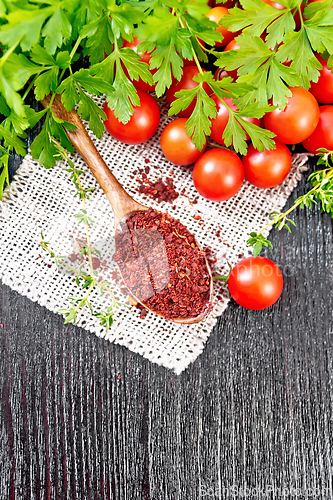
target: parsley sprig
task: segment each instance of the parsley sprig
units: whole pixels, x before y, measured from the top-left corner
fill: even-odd
[[[216,25],[205,16],[209,9],[206,0],[116,0],[73,1],[64,0],[52,1],[26,0],[20,4],[6,0],[0,0],[0,113],[3,117],[0,127],[0,200],[4,186],[8,181],[8,161],[12,153],[26,154],[26,132],[42,120],[43,124],[31,147],[31,155],[47,168],[55,166],[57,150],[54,139],[71,153],[72,147],[64,131],[72,126],[53,116],[51,107],[55,94],[60,94],[65,108],[70,111],[75,105],[80,116],[89,122],[90,129],[98,138],[103,135],[105,114],[93,100],[93,96],[106,95],[106,100],[121,122],[127,123],[132,115],[134,106],[139,104],[139,97],[131,80],[140,78],[150,84],[156,83],[156,96],[161,97],[174,79],[180,80],[183,73],[183,58],[192,60],[199,70],[196,88],[178,92],[169,113],[174,114],[195,101],[193,113],[187,120],[187,133],[200,150],[211,130],[211,121],[216,115],[216,109],[210,94],[215,94],[220,99],[231,96],[238,110],[229,109],[229,120],[223,135],[224,143],[243,155],[247,151],[246,132],[256,149],[274,148],[273,133],[247,122],[243,117],[253,116],[260,118],[274,106],[284,108],[292,86],[309,87],[311,81],[317,81],[321,64],[315,55],[318,51],[328,62],[328,67],[333,67],[333,0],[308,4],[306,0],[280,0],[286,8],[278,10],[260,0],[240,0],[240,7],[231,8],[228,14],[219,23],[234,32],[243,31],[236,39],[240,46],[239,50],[220,52],[214,49],[215,41],[221,41],[221,34],[216,31]],[[237,69],[238,77],[234,83],[229,77],[217,82],[210,71],[202,70],[207,60],[216,57],[216,66],[230,70]],[[149,65],[141,61],[138,54],[124,45],[124,40],[131,41],[134,35],[141,40],[138,50],[150,52],[151,56]],[[37,113],[30,104],[32,93],[38,101],[51,94],[50,106]],[[298,13],[300,26],[295,26]]]

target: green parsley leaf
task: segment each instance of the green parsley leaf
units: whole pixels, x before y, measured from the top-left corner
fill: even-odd
[[[262,128],[252,123],[245,120],[241,117],[239,111],[239,115],[237,121],[248,134],[254,147],[255,148],[260,151],[264,151],[264,149],[275,149],[276,147],[275,143],[273,139],[276,135],[274,133],[268,130]]]
[[[196,95],[196,105],[191,115],[186,122],[186,133],[192,140],[200,152],[206,143],[206,135],[210,135],[211,125],[211,119],[216,117],[216,109],[214,101],[210,98],[203,88],[199,85]],[[178,93],[179,94],[191,92],[191,90],[183,90]]]
[[[50,136],[51,134],[49,126],[48,119],[46,119],[43,127],[40,133],[35,139],[31,145],[31,154],[34,159],[38,159],[40,165],[42,165],[48,169],[53,167],[56,163],[56,156],[58,153],[57,148],[51,140]]]
[[[93,132],[97,136],[95,137],[101,138],[105,129],[102,120],[106,120],[106,116],[103,110],[99,108],[95,102],[79,87],[80,103],[78,109],[78,114],[85,120],[89,121],[89,126]]]
[[[233,145],[236,152],[240,152],[243,155],[245,155],[247,150],[246,134],[242,126],[237,122],[235,112],[229,112],[229,118],[227,126],[224,131],[222,136],[225,144],[227,147]]]
[[[26,51],[30,50],[33,44],[38,42],[42,26],[48,17],[53,14],[53,7],[48,7],[39,9],[29,4],[27,9],[21,9],[15,8],[4,17],[8,22],[0,27],[0,43],[9,47],[20,44],[22,51]]]
[[[241,3],[243,10],[237,7],[230,9],[228,16],[224,16],[219,23],[224,27],[230,28],[231,31],[236,32],[241,30],[250,36],[255,36],[259,37],[269,25],[275,21],[279,17],[284,15],[283,11],[277,9],[259,0],[242,0]]]
[[[110,108],[114,110],[115,115],[121,123],[128,123],[133,113],[133,106],[137,106],[140,105],[140,100],[134,85],[129,81],[124,72],[119,59],[116,61],[116,74],[113,86],[115,90],[107,96],[107,101]]]
[[[10,108],[7,105],[4,97],[0,93],[0,114],[1,114],[7,117],[11,112]]]
[[[20,156],[25,156],[26,152],[26,146],[24,142],[14,135],[13,135],[6,130],[3,126],[4,125],[0,125],[0,138],[4,139],[6,147],[7,146],[12,146]]]
[[[69,68],[70,64],[70,56],[68,51],[61,51],[63,52],[59,52],[56,57],[56,64],[62,69]]]
[[[123,64],[126,68],[128,72],[129,76],[132,80],[138,80],[140,76],[142,80],[150,85],[153,85],[154,81],[151,73],[150,73],[148,64],[140,61],[140,56],[130,48],[125,47],[125,48],[120,49],[119,53],[121,60]]]
[[[164,94],[166,88],[170,87],[172,80],[172,74],[176,80],[181,80],[183,61],[175,49],[174,44],[172,41],[169,45],[163,46],[155,49],[150,60],[150,69],[158,69],[154,75],[154,80],[156,84],[155,91],[158,97]]]
[[[0,168],[1,172],[0,173],[0,201],[2,201],[3,197],[3,193],[4,185],[6,182],[8,186],[9,184],[9,176],[8,165],[9,155],[6,153],[0,155]]]
[[[59,4],[54,8],[54,12],[50,18],[47,22],[42,31],[42,36],[45,37],[44,45],[46,50],[51,54],[55,53],[57,47],[61,47],[64,40],[70,37],[72,29],[71,25],[68,20],[63,10]]]
[[[87,92],[97,95],[100,95],[106,93],[112,93],[113,89],[112,85],[107,82],[103,79],[96,76],[92,77],[89,71],[90,70],[81,68],[80,70],[73,74],[73,79],[86,89]]]
[[[299,86],[303,83],[294,69],[280,63],[281,55],[280,51],[276,53],[270,49],[259,37],[251,37],[245,34],[243,34],[236,39],[242,49],[222,53],[218,60],[218,65],[229,70],[237,69],[239,77],[237,83],[247,83],[252,85],[254,89],[242,98],[237,100],[237,105],[244,108],[252,102],[256,102],[261,105],[265,105],[272,97],[273,104],[279,106],[282,110],[286,105],[291,94],[288,87],[293,86]]]
[[[52,136],[59,139],[62,146],[72,153],[75,151],[63,128],[64,127],[70,130],[75,130],[76,128],[74,125],[58,118],[51,112],[50,119],[51,117],[50,124],[50,132]]]
[[[290,68],[294,70],[299,75],[301,79],[302,86],[308,89],[310,86],[310,81],[317,81],[319,76],[319,69],[321,69],[321,65],[313,53],[305,28],[301,27],[299,31],[289,33],[285,36],[283,45],[278,49],[276,56],[278,60],[283,63],[288,59],[292,60]]]
[[[41,100],[52,91],[54,92],[56,90],[58,81],[59,67],[55,66],[50,69],[40,74],[37,78],[35,82],[35,95],[37,100]]]
[[[63,80],[56,90],[56,93],[61,94],[61,100],[65,107],[66,111],[72,110],[75,106],[77,102],[79,102],[80,97],[77,90],[75,85],[75,81],[73,75],[70,75],[69,77]]]
[[[216,23],[211,21],[207,18],[195,19],[189,14],[185,14],[184,17],[185,23],[191,35],[196,38],[199,38],[209,45],[214,46],[216,42],[222,42],[222,35],[216,31]]]
[[[34,45],[33,43],[30,53],[31,60],[38,64],[49,66],[53,66],[56,65],[55,59],[47,52],[45,48],[40,45],[36,43]]]
[[[113,48],[112,42],[114,41],[114,38],[111,27],[111,22],[108,13],[102,13],[98,18],[93,20],[82,29],[80,33],[81,37],[85,38],[87,37],[85,50],[85,54],[89,55],[91,64],[94,64],[104,60],[105,53],[110,54]]]

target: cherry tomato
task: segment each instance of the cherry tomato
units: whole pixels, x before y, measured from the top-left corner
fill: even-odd
[[[225,7],[219,6],[211,9],[206,15],[211,21],[218,23],[225,15],[229,15],[229,10]],[[225,28],[220,25],[215,30],[222,34],[223,40],[220,42],[215,42],[215,47],[219,47],[227,45],[236,35],[236,33],[233,33],[226,28]]]
[[[196,161],[206,149],[206,143],[203,147],[201,151],[198,150],[186,133],[186,118],[178,118],[166,125],[162,132],[160,139],[161,149],[168,160],[177,165],[190,165]]]
[[[320,107],[320,115],[319,122],[315,130],[302,144],[308,151],[315,154],[318,148],[325,148],[329,150],[333,150],[333,105],[324,105]]]
[[[188,66],[183,68],[183,74],[181,79],[179,82],[175,80],[170,87],[166,92],[166,98],[169,105],[175,100],[176,100],[175,93],[183,89],[192,89],[198,86],[199,84],[193,80],[193,76],[198,76],[200,70],[195,66]],[[195,107],[196,101],[195,99],[185,110],[181,110],[178,114],[179,117],[189,117],[192,113]],[[209,94],[211,94],[211,90],[207,84],[204,84],[203,87],[205,91]]]
[[[235,50],[239,50],[240,48],[240,47],[236,41],[235,39],[234,39],[230,41],[225,48],[224,51]],[[233,70],[226,71],[229,75],[230,76],[235,79],[238,77],[237,69]]]
[[[216,118],[211,121],[212,125],[210,137],[219,144],[224,145],[223,134],[228,122],[229,118],[229,111],[225,105],[229,106],[232,110],[236,110],[237,108],[235,104],[233,103],[233,99],[229,98],[225,98],[221,102],[215,94],[211,97],[214,101],[217,109],[217,114]],[[242,117],[247,121],[259,126],[261,121],[258,118]],[[250,138],[247,133],[246,140]]]
[[[227,200],[236,194],[240,189],[244,179],[244,171],[242,163],[238,156],[229,150],[220,148],[216,148],[205,152],[196,162],[193,171],[193,179],[195,187],[199,193],[206,198],[213,201],[222,201]]]
[[[320,75],[317,83],[311,81],[311,85],[309,91],[316,98],[319,103],[328,104],[333,103],[333,75],[330,69],[327,68],[327,61],[323,60],[323,58],[318,54],[316,54],[316,57],[323,67],[320,71]]]
[[[276,140],[285,144],[295,144],[303,141],[309,137],[315,129],[319,120],[319,107],[317,102],[311,93],[304,89],[299,87],[291,87],[292,96],[288,98],[288,103],[283,111],[278,108],[268,113],[264,117],[264,125],[266,129],[270,130],[276,134]]]
[[[288,175],[290,171],[292,163],[292,158],[289,149],[283,144],[275,141],[276,149],[267,150],[266,148],[263,152],[257,151],[251,143],[248,149],[247,154],[242,160],[244,168],[245,178],[252,184],[260,188],[271,188],[280,184]]]
[[[265,309],[275,303],[279,298],[283,289],[283,279],[282,274],[278,266],[272,260],[262,257],[249,257],[238,262],[231,272],[228,281],[229,290],[231,295],[238,304],[248,309],[255,310]]]
[[[131,42],[124,40],[123,47],[127,47],[133,50],[138,53],[141,57],[141,61],[149,64],[151,57],[150,53],[144,52],[138,52],[138,46],[141,41],[138,37],[133,37],[133,41]],[[136,88],[145,91],[154,91],[157,84],[151,85],[143,81],[139,76],[139,80],[133,80],[133,83]],[[124,71],[127,77],[130,78],[127,69],[123,66]],[[157,72],[157,68],[150,71],[152,75]]]
[[[133,114],[127,124],[119,122],[115,115],[113,110],[111,110],[106,102],[104,106],[104,111],[107,115],[107,119],[104,123],[106,128],[110,135],[121,142],[128,144],[140,144],[148,140],[156,131],[158,127],[160,118],[160,113],[158,105],[152,96],[144,91],[138,90],[137,92],[140,99],[140,106],[134,106],[133,110]]]

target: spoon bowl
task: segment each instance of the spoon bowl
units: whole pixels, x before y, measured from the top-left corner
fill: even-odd
[[[64,129],[70,141],[85,161],[98,183],[101,187],[106,195],[112,207],[114,214],[115,234],[122,227],[127,226],[127,221],[137,212],[148,211],[147,207],[135,201],[125,190],[112,173],[97,150],[86,130],[80,118],[75,110],[67,111],[62,104],[60,95],[55,95],[52,105],[52,111],[55,116],[65,121],[75,125],[76,129],[70,131],[65,128]],[[171,320],[177,323],[188,324],[195,323],[203,320],[211,309],[213,297],[213,283],[211,271],[206,256],[205,263],[209,277],[209,289],[207,292],[207,306],[197,317],[171,318]],[[123,280],[131,296],[144,307],[163,317],[166,317],[147,306],[143,301],[138,299],[131,289],[127,284],[119,265],[118,267]],[[41,101],[44,107],[48,107],[51,99],[51,94]],[[199,250],[200,246],[195,242]]]

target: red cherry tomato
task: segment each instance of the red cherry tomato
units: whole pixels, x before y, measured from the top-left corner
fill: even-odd
[[[290,151],[285,145],[275,141],[276,149],[267,150],[266,148],[263,152],[257,151],[251,143],[248,149],[247,154],[242,160],[244,168],[245,178],[252,184],[260,188],[271,188],[280,184],[288,175],[290,171],[292,163],[292,159]]]
[[[218,23],[225,15],[229,15],[229,10],[225,7],[219,6],[211,9],[206,15],[211,21]],[[215,42],[215,47],[219,47],[227,45],[236,35],[236,33],[233,33],[226,28],[225,28],[220,25],[215,30],[222,34],[223,40],[220,42]]]
[[[206,198],[213,201],[222,201],[227,200],[236,194],[240,189],[244,179],[244,171],[242,163],[238,156],[229,150],[220,148],[216,148],[205,152],[196,162],[193,171],[193,179],[195,187],[199,193]]]
[[[319,107],[317,102],[311,93],[304,89],[299,87],[290,88],[292,95],[288,100],[288,104],[283,111],[278,108],[271,112],[267,113],[264,117],[264,125],[266,129],[270,130],[276,134],[276,140],[285,144],[295,144],[303,141],[309,137],[315,129],[319,120]]]
[[[224,103],[229,106],[233,110],[237,110],[236,106],[231,98],[225,98],[221,102],[215,94],[211,97],[214,101],[217,109],[217,114],[216,118],[211,121],[212,125],[210,137],[219,144],[224,145],[223,134],[228,122],[229,118],[229,111]],[[244,120],[248,121],[256,125],[260,126],[260,119],[247,117],[244,117]],[[249,140],[248,133],[246,139]]]
[[[176,100],[175,93],[183,89],[192,89],[198,86],[199,84],[193,80],[193,76],[198,76],[200,70],[195,66],[188,66],[183,69],[183,74],[181,79],[179,82],[175,80],[170,87],[166,92],[166,98],[169,105],[175,100]],[[185,110],[181,110],[178,114],[179,117],[189,117],[192,113],[195,107],[195,99]],[[207,84],[204,84],[203,87],[205,91],[209,94],[211,94],[211,90]]]
[[[231,272],[228,281],[229,290],[231,295],[238,304],[248,309],[255,310],[265,309],[275,303],[279,298],[283,289],[283,279],[282,274],[278,266],[272,260],[262,257],[249,257],[238,262]]]
[[[177,165],[190,165],[196,161],[206,149],[206,143],[200,152],[186,133],[186,118],[178,118],[166,125],[162,132],[160,139],[161,149],[168,160]]]
[[[240,47],[236,41],[235,39],[234,39],[230,41],[225,48],[225,51],[234,50],[239,50],[240,48]],[[227,71],[228,75],[235,79],[238,77],[237,69],[233,70],[231,70]]]
[[[127,124],[120,123],[115,116],[113,109],[112,111],[106,102],[104,106],[104,111],[107,115],[107,119],[104,123],[106,128],[110,135],[121,142],[128,144],[140,144],[148,140],[156,131],[158,127],[160,118],[160,113],[158,105],[152,96],[144,91],[138,90],[137,92],[140,99],[140,106],[134,106],[133,110],[133,114]]]
[[[333,103],[333,75],[330,69],[327,68],[327,61],[323,60],[319,54],[316,54],[316,57],[323,67],[320,71],[320,75],[317,83],[311,81],[311,85],[309,91],[316,98],[319,103],[328,104]]]
[[[333,150],[333,105],[325,105],[320,107],[320,115],[319,122],[315,130],[302,144],[308,151],[315,154],[318,148],[325,148],[329,150]]]
[[[127,47],[133,50],[138,53],[141,57],[141,61],[149,64],[151,57],[150,53],[144,52],[138,52],[138,46],[141,41],[138,37],[133,37],[133,41],[131,43],[124,39],[123,47]],[[136,88],[145,91],[154,91],[157,84],[151,85],[143,81],[139,76],[139,80],[133,80],[133,83]],[[123,66],[124,71],[127,77],[130,78],[127,69]],[[157,68],[150,71],[152,75],[157,72]]]

